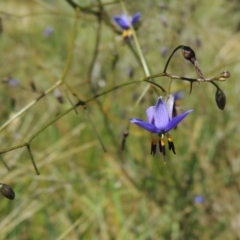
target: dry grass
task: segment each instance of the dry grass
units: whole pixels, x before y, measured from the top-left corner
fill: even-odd
[[[130,13],[138,11],[142,13],[142,23],[137,33],[138,40],[149,68],[152,74],[162,72],[168,56],[175,47],[182,44],[191,46],[195,51],[205,76],[215,76],[225,69],[231,72],[231,79],[219,84],[227,96],[227,105],[223,112],[215,104],[215,88],[209,84],[194,84],[192,94],[188,95],[189,83],[175,80],[170,91],[184,90],[184,96],[181,105],[182,110],[194,109],[193,113],[172,133],[176,147],[177,154],[167,153],[167,164],[163,163],[161,155],[150,156],[150,134],[135,126],[131,126],[124,153],[120,151],[122,135],[126,128],[130,117],[145,118],[145,109],[154,103],[161,90],[150,88],[136,109],[132,108],[146,87],[146,83],[132,84],[106,94],[87,104],[88,112],[107,150],[105,154],[93,129],[88,116],[82,107],[77,108],[78,114],[71,111],[38,134],[31,144],[33,155],[41,174],[36,176],[26,148],[20,148],[0,155],[9,167],[10,171],[2,164],[0,170],[0,182],[10,185],[15,191],[16,197],[13,202],[2,197],[0,205],[0,239],[110,239],[240,239],[239,196],[240,192],[239,179],[240,168],[239,141],[239,83],[238,85],[240,47],[239,42],[239,32],[235,31],[240,21],[237,2],[223,0],[210,3],[205,1],[173,1],[165,4],[167,9],[160,6],[159,1],[127,1],[126,6]],[[5,83],[0,84],[1,126],[31,102],[32,106],[0,131],[1,149],[7,149],[27,141],[32,135],[57,116],[67,110],[78,101],[72,92],[85,101],[100,93],[125,82],[132,81],[129,75],[129,70],[133,70],[133,79],[141,79],[145,74],[135,56],[116,34],[104,22],[100,28],[95,18],[80,11],[76,32],[74,32],[75,12],[65,1],[25,1],[9,0],[0,3],[3,31],[0,37],[0,71],[1,81],[11,77],[19,80],[21,84],[15,87]],[[169,73],[182,76],[197,77],[193,67],[177,52],[169,67]],[[42,93],[56,84],[63,76],[69,87],[62,83],[58,87],[65,102],[61,105],[51,91],[39,101],[34,102]],[[122,12],[121,5],[117,3],[104,7],[110,17]],[[41,34],[47,26],[52,26],[54,31],[51,36],[45,37]],[[167,88],[169,78],[158,78],[154,81]],[[197,195],[204,195],[205,201],[201,204],[196,204],[193,199]],[[71,62],[66,72],[72,39],[74,42]],[[96,56],[94,52],[98,30],[101,34]],[[86,5],[97,4],[97,1],[77,1]],[[37,89],[35,93],[29,83],[33,81]],[[160,55],[163,47],[167,50],[167,56]]]

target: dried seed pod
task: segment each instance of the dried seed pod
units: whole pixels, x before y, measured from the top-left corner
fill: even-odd
[[[218,80],[220,81],[224,81],[228,78],[230,77],[230,73],[228,71],[224,71],[220,73]]]

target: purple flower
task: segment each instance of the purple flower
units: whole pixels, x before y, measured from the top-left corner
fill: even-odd
[[[20,84],[19,80],[11,77],[7,77],[9,78],[2,80],[2,82],[10,85],[11,86],[15,87],[19,85],[20,85]]]
[[[114,20],[117,24],[119,26],[124,30],[125,30],[129,29],[131,25],[133,26],[137,24],[138,23],[141,16],[141,14],[140,13],[136,13],[131,17],[126,16],[128,15],[123,14],[119,16],[114,16],[113,18]]]
[[[19,83],[20,85],[19,80],[13,78],[9,78],[8,80],[8,84],[15,87],[19,85]]]
[[[202,204],[204,201],[205,200],[203,196],[202,195],[198,195],[194,197],[194,202],[197,204]]]
[[[132,16],[128,16],[125,14],[123,14],[119,16],[114,16],[113,19],[116,23],[117,25],[121,27],[123,31],[122,33],[122,37],[125,39],[132,37],[132,32],[130,28],[131,26],[135,27],[139,21],[141,14],[140,13],[136,13]]]
[[[174,97],[170,96],[166,104],[162,98],[163,97],[159,97],[155,106],[153,106],[149,107],[146,111],[148,122],[143,121],[139,119],[134,118],[130,119],[131,122],[136,124],[141,127],[150,132],[158,134],[164,134],[168,132],[172,129],[177,126],[177,124],[181,122],[192,110],[187,111],[174,118],[172,118],[172,110],[174,101]]]
[[[45,28],[42,34],[44,35],[42,36],[48,37],[52,35],[54,31],[54,28],[50,26],[49,26]]]
[[[169,150],[172,150],[175,154],[175,150],[173,142],[171,137],[168,133],[168,132],[176,127],[192,110],[187,111],[173,118],[172,117],[174,101],[174,96],[171,95],[168,99],[166,104],[164,101],[161,96],[159,97],[155,106],[150,106],[146,111],[148,122],[146,122],[140,119],[135,118],[131,118],[130,121],[133,123],[150,132],[156,134],[160,137],[159,142],[159,149],[163,154],[165,157],[165,145],[164,138],[166,134],[168,142],[169,148]],[[152,139],[151,150],[151,155],[155,155],[156,152],[157,140],[155,137]]]

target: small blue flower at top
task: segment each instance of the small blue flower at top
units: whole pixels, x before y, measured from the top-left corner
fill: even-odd
[[[131,25],[134,27],[138,24],[141,16],[141,13],[136,13],[132,16],[128,16],[125,14],[123,14],[119,16],[114,16],[113,18],[116,24],[123,30],[122,35],[122,36],[124,39],[127,38],[132,37]]]

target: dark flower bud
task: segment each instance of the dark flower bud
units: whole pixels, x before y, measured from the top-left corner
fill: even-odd
[[[219,109],[223,110],[226,104],[226,97],[224,93],[221,89],[217,89],[215,96],[215,100]]]
[[[11,200],[14,200],[15,196],[15,194],[12,188],[9,186],[5,184],[0,183],[0,191],[3,196]]]
[[[194,64],[193,60],[196,59],[195,54],[195,53],[191,48],[187,46],[183,46],[182,49],[182,53],[185,59],[190,61]]]
[[[182,53],[185,59],[190,61],[195,67],[196,72],[198,76],[202,79],[204,79],[203,75],[198,62],[196,58],[195,53],[190,47],[186,46],[182,46]]]

